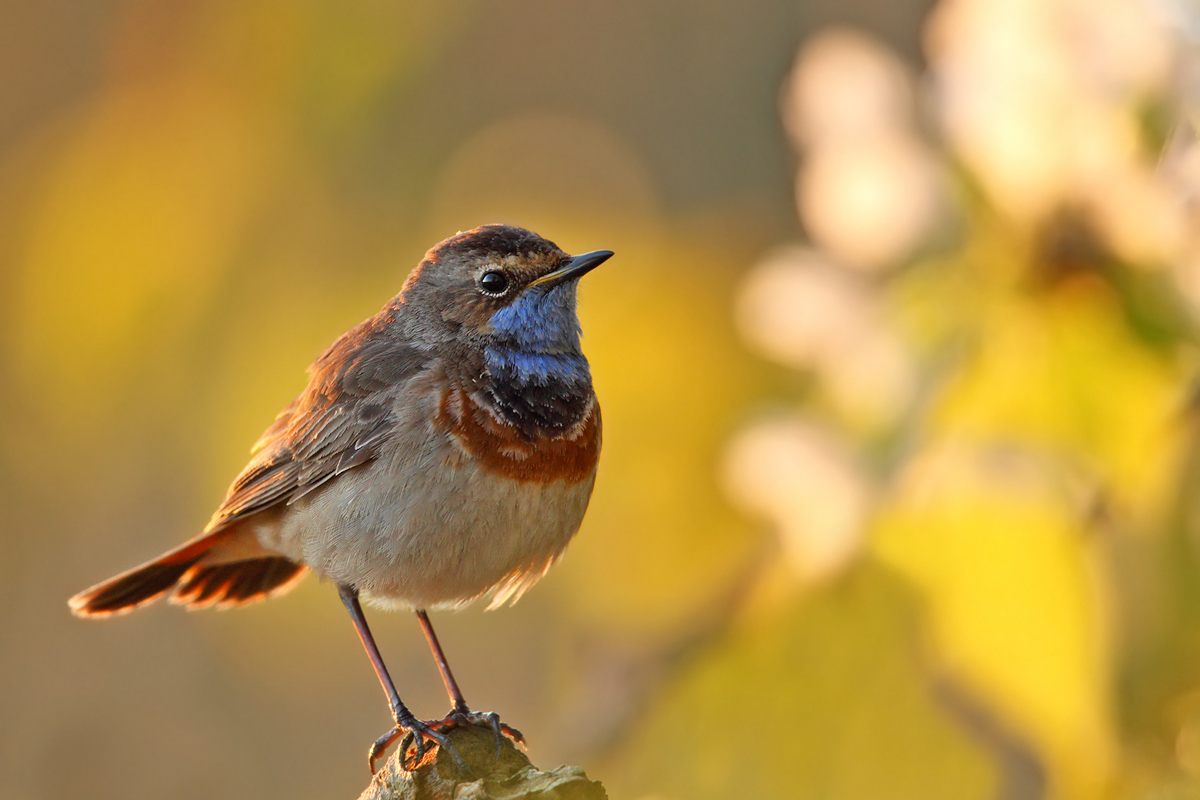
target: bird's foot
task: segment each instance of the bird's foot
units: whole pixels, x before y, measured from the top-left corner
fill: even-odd
[[[396,719],[396,725],[372,744],[368,756],[368,764],[372,776],[376,773],[376,763],[390,745],[402,736],[400,764],[407,772],[417,768],[430,750],[429,743],[432,742],[435,747],[445,749],[460,769],[466,770],[466,764],[446,736],[440,732],[442,721],[423,722],[411,716]]]
[[[465,707],[455,708],[442,720],[434,723],[433,727],[436,731],[440,731],[455,727],[464,726],[488,725],[493,731],[495,738],[497,760],[500,757],[504,735],[523,745],[525,741],[523,734],[518,730],[502,722],[497,713],[472,711]]]

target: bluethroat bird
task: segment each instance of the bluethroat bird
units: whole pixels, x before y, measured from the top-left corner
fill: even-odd
[[[411,734],[419,762],[429,741],[447,747],[446,728],[486,720],[497,731],[520,737],[493,714],[472,713],[462,696],[425,611],[430,608],[456,607],[487,596],[492,607],[517,599],[558,559],[580,526],[593,488],[601,442],[601,415],[582,348],[575,296],[579,278],[614,255],[602,250],[572,257],[548,240],[516,226],[488,225],[449,238],[430,249],[395,297],[373,316],[346,332],[309,367],[309,384],[255,443],[250,459],[202,534],[171,551],[72,597],[69,607],[79,616],[100,617],[126,612],[162,597],[189,608],[231,608],[283,593],[310,570],[335,584],[388,698],[395,726],[373,744],[367,759],[373,773],[380,754],[401,735]],[[402,702],[368,628],[359,598],[380,606],[415,609],[453,706],[442,721],[422,722]]]

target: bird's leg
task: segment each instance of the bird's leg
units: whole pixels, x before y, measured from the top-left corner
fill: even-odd
[[[419,608],[416,613],[441,675],[445,687],[452,705],[453,711],[457,712],[468,713],[469,709],[453,675],[447,661],[439,641],[425,610]]]
[[[439,670],[452,705],[451,713],[439,723],[439,727],[461,724],[469,725],[484,722],[490,725],[496,737],[497,757],[499,757],[503,734],[506,734],[524,744],[524,738],[520,731],[501,722],[496,712],[472,712],[467,705],[462,693],[452,673],[437,636],[425,610],[419,608],[416,613]]]
[[[368,754],[368,763],[371,773],[376,774],[375,762],[394,741],[406,732],[413,736],[416,749],[415,759],[410,763],[403,756],[400,763],[407,769],[414,768],[422,759],[425,753],[427,739],[446,749],[461,767],[466,766],[446,737],[431,726],[417,719],[401,700],[367,624],[358,596],[357,590],[348,585],[340,584],[338,588],[339,594],[350,615],[364,647],[387,697],[395,724],[394,728],[379,738],[372,746]]]

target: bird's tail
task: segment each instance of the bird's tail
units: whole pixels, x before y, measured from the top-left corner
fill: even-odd
[[[304,575],[307,568],[284,557],[266,553],[236,560],[221,558],[219,552],[235,531],[226,529],[200,536],[157,558],[81,592],[68,601],[72,612],[80,617],[99,617],[124,613],[152,602],[171,591],[170,601],[192,609],[208,607],[226,608],[247,604],[287,590]]]

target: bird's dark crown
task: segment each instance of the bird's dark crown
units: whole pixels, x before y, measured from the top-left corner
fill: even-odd
[[[489,224],[451,236],[429,250],[425,260],[439,261],[445,258],[482,259],[515,259],[532,263],[544,260],[565,257],[565,253],[552,242],[527,229],[503,224]]]

